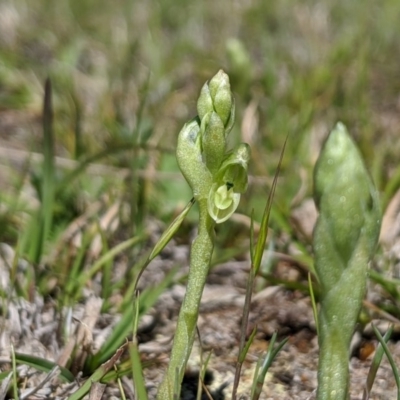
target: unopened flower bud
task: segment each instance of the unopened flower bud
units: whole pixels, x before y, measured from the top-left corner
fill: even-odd
[[[197,104],[197,109],[199,117],[202,120],[211,112],[215,111],[220,118],[225,129],[225,136],[229,133],[232,128],[234,122],[235,110],[234,100],[230,88],[229,77],[224,71],[220,70],[212,79],[203,86]]]
[[[209,84],[211,96],[213,100],[213,105],[215,110],[220,117],[225,127],[226,127],[230,118],[233,102],[233,97],[230,88],[229,77],[221,69],[211,80]]]
[[[217,172],[223,160],[225,153],[226,142],[225,137],[225,132],[223,124],[220,118],[216,112],[213,112],[206,115],[201,124],[202,136],[202,146],[204,162],[212,174]]]
[[[208,114],[214,111],[213,104],[213,102],[208,84],[208,82],[206,82],[203,86],[200,93],[197,103],[197,109],[198,115],[201,121]]]

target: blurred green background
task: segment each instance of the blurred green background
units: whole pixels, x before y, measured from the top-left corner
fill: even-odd
[[[377,2],[370,0],[276,1],[208,1],[126,1],[86,0],[82,1],[4,0],[0,2],[0,144],[2,148],[42,152],[41,121],[43,89],[45,78],[50,76],[53,84],[56,154],[62,158],[80,161],[97,154],[96,163],[117,168],[81,176],[64,190],[56,205],[55,218],[60,230],[81,212],[89,202],[107,192],[109,197],[136,196],[129,201],[140,215],[135,217],[138,225],[150,214],[160,217],[170,216],[177,207],[189,201],[190,193],[177,168],[173,153],[177,135],[182,125],[196,114],[196,100],[202,84],[221,68],[229,74],[237,105],[237,120],[231,142],[249,141],[253,152],[251,173],[255,178],[238,211],[248,215],[254,207],[256,219],[260,216],[285,138],[289,137],[275,202],[277,210],[271,222],[283,228],[295,195],[297,203],[312,193],[312,167],[324,138],[337,120],[344,122],[356,140],[378,187],[389,198],[398,185],[396,178],[400,148],[400,44],[398,32],[400,17],[400,2],[396,0]],[[15,226],[22,223],[2,213],[9,229],[3,229],[1,239],[16,241]],[[11,192],[22,183],[16,179],[10,192],[2,188],[2,203],[13,202]],[[126,178],[126,170],[142,172],[134,183]],[[10,164],[8,153],[0,158],[2,165]]]

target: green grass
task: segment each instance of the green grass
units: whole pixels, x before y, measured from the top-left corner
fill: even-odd
[[[102,349],[84,362],[86,376],[105,372],[100,365],[116,353],[126,338],[133,335],[132,321],[136,284],[158,235],[147,228],[150,219],[168,226],[192,198],[184,179],[180,176],[174,155],[177,135],[184,123],[196,114],[196,101],[201,85],[221,68],[228,73],[235,96],[237,115],[231,143],[248,142],[252,148],[251,174],[254,179],[240,202],[239,213],[253,217],[255,225],[262,223],[265,204],[286,138],[287,143],[268,223],[274,240],[274,251],[287,254],[289,247],[298,249],[297,261],[313,274],[311,243],[289,222],[293,207],[312,195],[312,170],[323,140],[336,121],[343,121],[353,136],[380,192],[383,207],[387,206],[400,185],[400,121],[398,109],[400,50],[398,46],[398,22],[400,18],[400,4],[397,0],[353,2],[342,0],[303,1],[193,2],[165,0],[157,1],[75,1],[18,0],[0,4],[0,151],[0,199],[0,241],[9,244],[15,251],[10,274],[12,289],[0,287],[2,316],[15,295],[32,301],[34,289],[56,305],[60,319],[60,333],[66,330],[65,309],[85,301],[85,289],[101,275],[103,311],[122,315],[121,321]],[[237,222],[228,222],[220,228],[214,259],[218,261],[243,256],[248,250],[249,229]],[[371,272],[371,280],[383,290],[381,309],[399,319],[397,280],[391,276],[391,264],[381,261],[380,268]],[[148,288],[140,295],[139,318],[153,305],[162,291],[174,282],[174,269],[159,288]],[[177,240],[187,244],[195,215],[191,210],[177,233]],[[127,266],[113,282],[113,267],[121,263]],[[18,259],[30,261],[22,277],[18,265]],[[49,100],[50,88],[44,84],[49,76],[52,84],[52,106]],[[132,360],[138,358],[137,350],[133,344],[130,348]],[[11,383],[13,392],[19,383],[15,373]],[[126,374],[140,377],[141,369]],[[313,281],[315,297],[318,301],[318,287]],[[279,281],[290,290],[293,284]],[[263,276],[273,278],[273,269]],[[41,116],[45,97],[44,124]],[[12,150],[21,150],[16,159]],[[108,222],[113,206],[116,211]],[[39,162],[34,153],[43,155]]]

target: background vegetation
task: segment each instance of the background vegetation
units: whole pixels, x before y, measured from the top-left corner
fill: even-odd
[[[254,208],[255,220],[259,222],[285,138],[289,136],[270,222],[276,249],[283,252],[294,245],[306,267],[312,270],[310,238],[290,223],[291,210],[312,195],[312,169],[324,138],[337,120],[344,122],[355,139],[380,192],[384,209],[400,185],[400,95],[398,22],[400,18],[400,3],[396,0],[358,2],[345,0],[297,1],[247,1],[103,0],[92,1],[4,0],[0,2],[0,242],[8,244],[21,257],[30,263],[25,280],[18,280],[17,269],[10,276],[18,294],[28,299],[33,288],[38,287],[41,295],[51,297],[61,308],[82,300],[85,285],[102,268],[99,293],[107,300],[102,309],[124,313],[144,253],[158,234],[160,221],[169,222],[192,196],[178,170],[174,154],[177,135],[183,123],[196,114],[196,101],[201,85],[221,68],[228,73],[235,96],[237,115],[232,142],[246,141],[252,146],[251,178],[249,190],[242,198],[239,213],[249,216]],[[248,248],[246,222],[235,220],[221,226],[215,262],[244,253]],[[45,79],[51,77],[53,88],[54,130],[44,139],[41,122]],[[108,251],[119,243],[127,243],[124,261],[130,265],[111,286],[104,284],[113,272],[113,258]],[[398,319],[400,312],[395,305],[400,296],[394,286],[389,291],[394,302],[384,305]],[[76,224],[81,228],[80,249],[70,247]],[[55,154],[49,153],[43,170],[40,155],[53,140]],[[190,218],[177,239],[186,244],[190,230]],[[102,360],[98,359],[86,368],[90,373]],[[97,248],[91,241],[99,234]],[[94,262],[102,256],[106,257],[100,265]],[[388,289],[386,278],[382,277],[381,284]],[[9,296],[2,286],[2,296]],[[153,293],[153,302],[160,293]],[[123,300],[113,298],[117,293]]]

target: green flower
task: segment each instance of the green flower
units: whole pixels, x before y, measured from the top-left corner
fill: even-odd
[[[180,169],[193,190],[194,196],[198,201],[203,199],[207,200],[207,209],[209,214],[216,223],[224,222],[234,213],[238,206],[241,194],[247,189],[247,171],[250,154],[250,150],[248,144],[241,144],[234,151],[226,152],[226,137],[233,125],[235,109],[233,97],[230,89],[229,78],[221,69],[212,79],[203,86],[197,103],[198,117],[185,124],[178,137],[177,158]]]
[[[250,147],[246,144],[240,144],[233,152],[229,153],[216,174],[215,179],[209,193],[208,200],[208,211],[210,215],[216,223],[221,223],[225,221],[234,213],[238,206],[241,194],[246,191],[248,182],[247,174],[248,164],[250,157]]]

